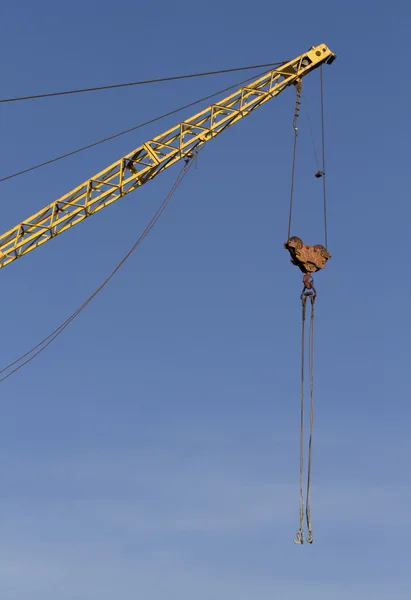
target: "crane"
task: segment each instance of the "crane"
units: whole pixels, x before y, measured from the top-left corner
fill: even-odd
[[[295,58],[260,76],[224,98],[145,143],[0,236],[0,268],[4,267],[120,199],[152,179],[158,174],[182,159],[188,161],[209,141],[290,86],[295,85],[297,91],[296,110],[294,120],[294,152],[293,179],[294,172],[298,109],[300,101],[301,81],[304,76],[324,64],[331,64],[337,56],[324,44],[320,44]],[[293,236],[285,244],[291,255],[292,262],[304,272],[304,289],[301,295],[302,305],[302,375],[300,449],[300,528],[293,542],[300,545],[304,543],[304,496],[303,492],[304,448],[304,346],[306,303],[311,301],[311,309],[308,359],[310,371],[310,432],[308,464],[306,515],[308,530],[307,542],[313,543],[310,502],[311,470],[311,455],[313,420],[313,361],[314,305],[316,294],[310,273],[322,268],[331,256],[323,246],[318,245],[313,247],[303,244],[301,239]],[[112,277],[119,265],[101,287],[66,321],[39,344],[21,357],[0,371],[0,375],[11,367],[15,367],[9,374],[2,377],[0,383],[41,352],[54,340]],[[291,193],[289,232],[290,237],[292,197]],[[326,174],[320,171],[315,176],[320,177]],[[22,360],[21,365],[14,366]]]
[[[331,64],[337,57],[325,44],[321,44],[259,77],[238,90],[143,144],[84,182],[77,187],[18,224],[0,236],[0,268],[4,267],[120,199],[152,179],[179,160],[188,159],[209,141],[293,84],[299,83],[303,77],[323,64]]]

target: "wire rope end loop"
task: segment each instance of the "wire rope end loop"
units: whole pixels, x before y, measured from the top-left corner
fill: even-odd
[[[293,541],[295,545],[303,545],[304,543],[304,533],[303,529],[299,528],[301,529],[296,533],[296,536]]]
[[[306,539],[307,543],[312,544],[314,540],[313,535],[311,531],[309,531],[309,533]]]

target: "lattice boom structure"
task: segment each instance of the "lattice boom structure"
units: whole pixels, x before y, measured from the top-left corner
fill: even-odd
[[[192,157],[194,152],[209,141],[296,82],[323,63],[331,63],[336,56],[322,43],[305,53],[273,70],[237,91],[142,145],[27,219],[0,236],[0,269],[7,265],[123,197],[148,181],[181,159]]]

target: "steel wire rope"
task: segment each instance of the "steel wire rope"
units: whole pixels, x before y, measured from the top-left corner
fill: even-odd
[[[304,433],[305,393],[305,332],[306,310],[306,303],[307,297],[302,294],[302,318],[301,341],[301,393],[300,416],[300,471],[299,475],[300,483],[300,499],[299,504],[300,526],[294,539],[294,543],[301,546],[304,542],[304,494],[303,487],[304,465]]]
[[[178,113],[188,108],[192,107],[221,94],[247,83],[255,78],[255,74],[254,76],[246,79],[206,96],[168,112],[132,127],[97,141],[38,164],[0,178],[0,183],[17,177],[32,171],[36,170],[87,150],[115,139],[151,124]],[[257,76],[259,77],[264,75],[267,71],[263,71]]]
[[[313,538],[311,518],[311,486],[312,464],[312,445],[314,421],[314,397],[313,393],[314,387],[314,328],[315,306],[315,296],[310,296],[311,308],[308,347],[309,384],[310,402],[310,422],[309,435],[308,454],[307,477],[306,506],[306,516],[308,536],[305,540],[309,543],[313,543]]]
[[[183,166],[169,192],[138,239],[127,253],[101,285],[95,290],[79,308],[75,311],[58,327],[40,342],[24,354],[5,367],[0,370],[0,375],[4,373],[14,366],[15,368],[0,379],[0,383],[3,382],[30,362],[45,350],[68,326],[88,305],[102,290],[114,276],[154,227],[165,210],[175,192],[182,182],[196,161],[191,160]]]
[[[302,94],[302,96],[304,103],[304,107],[306,112],[309,128],[312,145],[314,154],[317,171],[318,174],[320,171],[320,167],[319,163],[318,154],[315,142],[313,130],[310,113],[308,106],[308,103],[304,94]]]
[[[324,232],[325,248],[328,249],[328,236],[327,213],[327,193],[326,184],[325,161],[325,141],[324,92],[323,77],[322,64],[320,67],[320,99],[321,121],[321,149],[322,155],[321,160],[322,164],[321,168],[314,137],[310,113],[305,96],[302,93],[302,97],[304,101],[304,106],[306,111],[310,134],[317,170],[316,177],[321,177],[323,180],[323,208]]]
[[[291,183],[290,198],[289,209],[288,232],[287,239],[290,239],[292,222],[293,202],[294,195],[295,175],[296,162],[297,150],[298,126],[298,120],[301,101],[302,84],[301,80],[298,80],[295,85],[296,89],[296,97],[295,110],[293,122],[294,135],[293,148],[292,172],[291,177]]]
[[[276,62],[245,66],[219,70],[185,74],[181,75],[158,78],[115,84],[84,88],[74,89],[56,92],[38,94],[0,99],[0,103],[11,103],[37,99],[41,99],[55,97],[100,91],[136,86],[167,82],[215,75],[269,67],[273,67],[281,65],[289,61],[278,61]]]
[[[307,298],[310,299],[311,310],[308,343],[309,394],[310,398],[309,433],[308,453],[307,480],[305,507],[305,512],[308,534],[306,541],[312,545],[313,539],[311,516],[311,490],[312,468],[312,450],[314,419],[314,331],[316,291],[311,282],[304,277],[304,289],[301,295],[302,305],[302,328],[301,351],[301,396],[300,419],[300,471],[299,475],[300,489],[300,527],[294,539],[294,543],[300,545],[304,544],[304,494],[303,487],[304,465],[304,439],[305,385],[305,327]],[[307,112],[310,130],[318,171],[316,175],[323,178],[323,201],[325,248],[328,247],[327,212],[327,200],[325,176],[325,142],[323,74],[321,65],[320,73],[321,115],[322,159],[322,172],[318,165],[318,156],[316,151],[309,112],[307,107]],[[296,103],[293,123],[294,133],[294,142],[288,229],[288,239],[290,239],[291,230],[296,154],[298,131],[297,126],[301,93],[302,91],[297,82],[296,97]]]
[[[325,159],[325,137],[324,96],[323,73],[322,64],[320,67],[320,84],[321,106],[321,118],[322,140],[322,153],[323,193],[324,217],[324,224],[325,246],[328,250],[328,237],[327,214],[327,193],[326,182]]]

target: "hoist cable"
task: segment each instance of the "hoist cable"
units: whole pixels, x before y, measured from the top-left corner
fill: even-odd
[[[301,392],[300,427],[300,504],[299,508],[300,518],[300,527],[294,539],[294,543],[300,545],[304,544],[304,494],[303,487],[304,465],[304,424],[305,402],[305,331],[306,309],[306,296],[302,296],[302,322],[301,345]]]
[[[281,62],[268,63],[256,65],[251,65],[227,69],[223,69],[197,73],[191,73],[182,75],[166,77],[115,84],[92,87],[47,93],[0,99],[0,103],[8,103],[31,100],[62,96],[114,89],[137,86],[181,80],[235,72],[279,66],[288,61],[279,61]]]
[[[303,279],[304,287],[301,297],[302,307],[301,373],[301,406],[300,429],[300,527],[294,539],[294,544],[304,544],[304,493],[303,489],[304,469],[304,453],[305,387],[305,328],[307,299],[309,299],[311,308],[308,341],[309,396],[310,402],[307,480],[305,508],[305,514],[308,534],[305,539],[308,543],[313,544],[313,537],[311,517],[311,492],[313,445],[314,411],[314,330],[316,293],[311,273],[304,261],[308,259],[304,258],[298,266],[303,266],[305,274]],[[325,249],[328,245],[326,184],[325,177],[325,141],[323,76],[321,67],[320,74],[322,145],[322,172],[319,168],[318,156],[316,151],[309,113],[307,109],[310,130],[317,166],[316,177],[323,177],[324,225]],[[296,104],[293,123],[294,131],[294,146],[292,170],[289,219],[288,228],[288,240],[290,240],[291,230],[294,183],[296,156],[296,147],[298,132],[297,123],[302,85],[297,83]],[[331,255],[327,252],[321,256],[326,259]],[[307,250],[315,250],[319,247],[306,247]],[[290,250],[290,246],[286,243],[285,247]],[[299,264],[293,258],[294,264]],[[322,268],[325,263],[317,267]]]
[[[293,152],[292,170],[291,179],[290,204],[289,209],[288,232],[287,240],[291,235],[292,214],[293,206],[294,187],[295,177],[296,158],[297,152],[298,124],[299,108],[300,110],[301,98],[302,84],[300,80],[296,84],[296,100],[294,117],[293,122],[294,133]]]
[[[287,239],[289,239],[291,235],[292,212],[293,208],[294,185],[295,179],[296,154],[297,152],[297,139],[298,133],[296,128],[294,131],[293,154],[292,169],[291,183],[290,202],[289,211],[288,232]]]
[[[309,128],[315,159],[317,170],[316,177],[322,177],[323,183],[323,207],[324,229],[325,248],[328,248],[328,238],[327,215],[327,196],[326,183],[325,160],[325,135],[324,102],[323,75],[322,66],[320,66],[320,93],[321,101],[320,99],[321,107],[321,135],[322,157],[322,167],[320,168],[319,160],[316,146],[314,138],[312,124],[308,104],[304,95],[303,97]]]
[[[314,396],[313,392],[314,386],[314,318],[315,294],[307,294],[303,292],[301,296],[302,308],[301,358],[301,397],[300,420],[300,498],[299,506],[300,520],[300,527],[294,539],[294,543],[300,545],[304,544],[304,508],[307,525],[308,535],[306,539],[307,543],[313,543],[313,538],[311,518],[311,486],[312,464],[312,447],[314,420]],[[308,342],[309,393],[310,397],[310,422],[308,452],[307,482],[306,495],[306,501],[304,501],[303,481],[304,477],[304,434],[305,412],[305,337],[307,302],[309,298],[311,309]]]
[[[320,83],[321,105],[321,117],[322,139],[322,154],[323,192],[324,214],[324,228],[325,244],[325,248],[328,248],[328,238],[327,215],[327,197],[326,182],[325,159],[325,135],[324,112],[324,96],[323,75],[322,64],[320,67]]]
[[[308,534],[306,541],[309,543],[313,543],[313,537],[311,519],[311,485],[312,463],[312,444],[314,421],[314,397],[313,393],[314,383],[314,324],[315,296],[310,296],[311,305],[311,309],[309,335],[308,346],[309,380],[310,402],[310,423],[309,436],[308,455],[307,478],[306,507],[306,515]]]
[[[132,132],[170,116],[201,103],[240,86],[247,83],[255,78],[255,74],[254,76],[225,88],[180,107],[132,127],[77,149],[61,155],[54,158],[11,174],[0,178],[0,183],[22,175],[54,163],[92,148]],[[267,72],[261,72],[260,76],[264,75]]]
[[[111,273],[105,280],[93,293],[71,316],[39,343],[17,359],[5,367],[0,370],[0,375],[4,373],[13,367],[16,367],[1,378],[0,383],[4,381],[30,362],[45,350],[66,328],[88,305],[108,283],[154,227],[165,210],[175,192],[191,168],[195,164],[195,160],[191,160],[183,166],[168,194],[140,236],[131,248]]]

